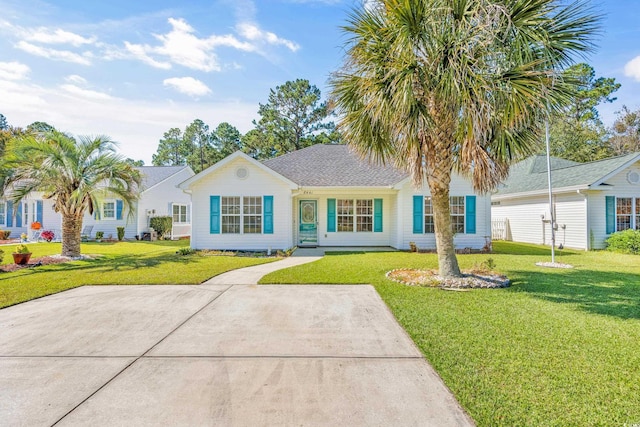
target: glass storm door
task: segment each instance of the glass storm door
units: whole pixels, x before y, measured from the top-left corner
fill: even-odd
[[[317,228],[318,230],[317,213],[317,200],[300,200],[300,207],[299,237],[298,246],[317,246],[318,240],[318,235]]]

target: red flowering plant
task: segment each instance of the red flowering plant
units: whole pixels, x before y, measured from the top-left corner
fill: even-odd
[[[42,226],[40,222],[36,221],[32,223],[31,224],[31,229],[33,230],[37,230],[41,229]]]
[[[55,233],[51,230],[46,230],[41,233],[41,237],[48,242],[51,242],[55,237]]]

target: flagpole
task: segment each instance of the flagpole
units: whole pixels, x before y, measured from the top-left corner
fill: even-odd
[[[547,170],[548,186],[549,206],[551,229],[551,249],[552,263],[555,263],[555,221],[553,209],[552,188],[551,166],[550,153],[550,149],[549,122],[548,117],[545,120],[545,140],[546,148]]]

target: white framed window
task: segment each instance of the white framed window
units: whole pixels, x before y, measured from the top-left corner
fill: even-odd
[[[30,215],[29,203],[30,202],[26,201],[22,203],[23,215],[23,224],[26,226],[32,222]]]
[[[239,234],[240,232],[241,209],[240,202],[240,197],[223,197],[221,199],[221,230],[223,234]]]
[[[226,234],[262,234],[262,221],[263,216],[262,197],[258,196],[246,196],[242,197],[236,196],[223,196],[221,199],[221,233]]]
[[[356,200],[356,230],[359,232],[373,232],[373,199],[362,199],[360,200]]]
[[[246,196],[243,199],[243,214],[242,216],[243,234],[258,234],[262,233],[262,197]]]
[[[5,225],[6,223],[6,202],[2,201],[0,203],[0,225]]]
[[[372,199],[338,199],[336,212],[337,222],[337,232],[373,232],[373,219],[374,203]]]
[[[616,231],[622,231],[628,229],[640,229],[640,198],[624,197],[616,198]]]
[[[451,226],[454,233],[457,234],[465,232],[465,196],[452,196],[450,199],[450,206]],[[424,233],[435,233],[434,213],[432,201],[431,197],[427,196],[424,199]]]
[[[172,204],[172,216],[174,224],[186,224],[190,223],[190,219],[188,215],[188,209],[186,204]]]
[[[465,232],[465,200],[464,196],[454,196],[450,198],[450,204],[451,224],[452,230],[454,234],[460,234]]]
[[[337,199],[337,232],[352,232],[354,229],[354,205],[353,200],[341,199]]]
[[[116,219],[116,204],[115,200],[106,200],[103,202],[102,209],[102,219],[108,220],[112,220]]]
[[[432,234],[435,233],[434,217],[433,212],[433,206],[432,202],[431,197],[427,196],[424,199],[424,213],[425,217],[424,222],[424,233]]]

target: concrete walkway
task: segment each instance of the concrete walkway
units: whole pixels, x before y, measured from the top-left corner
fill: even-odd
[[[215,276],[202,284],[206,286],[213,285],[245,285],[258,284],[258,281],[265,275],[278,270],[308,263],[321,259],[324,254],[324,250],[314,248],[312,249],[299,249],[294,252],[292,256],[273,262],[234,270]]]
[[[155,426],[159,425],[188,426],[474,426],[472,422],[395,319],[371,285],[235,285],[210,283],[198,286],[85,286],[0,310],[0,424],[11,426]],[[302,254],[264,266],[283,267],[318,259],[321,255]],[[263,270],[251,272],[250,279],[238,278],[239,282],[253,281]]]

